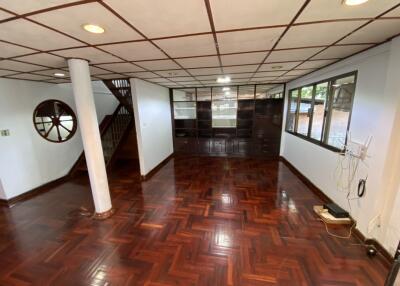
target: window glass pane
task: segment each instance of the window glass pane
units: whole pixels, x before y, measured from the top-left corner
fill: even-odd
[[[351,108],[352,100],[354,94],[355,88],[355,75],[347,77],[338,79],[332,82],[332,107],[330,123],[329,130],[327,138],[327,144],[338,148],[342,149],[346,139],[347,131]]]
[[[174,89],[173,92],[173,101],[195,101],[196,97],[194,88],[189,88],[191,89]]]
[[[305,87],[301,88],[301,95],[298,120],[297,133],[307,136],[308,135],[308,131],[311,112],[312,94],[313,90],[313,86],[307,86],[309,87]]]
[[[269,91],[275,88],[277,86],[271,85],[257,85],[256,88],[256,99],[263,99],[270,98],[269,95]]]
[[[213,99],[212,106],[212,127],[215,128],[235,128],[236,126],[237,108],[237,100],[220,100],[214,101]]]
[[[289,131],[294,132],[295,127],[295,123],[296,119],[295,119],[298,106],[298,90],[296,89],[297,90],[293,90],[290,92],[289,101],[289,108],[287,117],[286,128]]]
[[[311,138],[315,139],[319,141],[322,139],[322,134],[324,119],[324,115],[326,107],[327,101],[328,86],[328,82],[327,82],[316,85],[316,90],[314,102],[313,114],[311,134]]]
[[[211,101],[211,88],[197,88],[197,101]]]
[[[255,87],[254,85],[250,85],[248,86],[239,86],[239,91],[238,98],[241,99],[254,99],[254,93]]]
[[[227,86],[225,87],[218,87],[212,88],[212,100],[218,100],[233,99],[237,99],[237,87],[231,87]]]
[[[174,105],[174,119],[196,119],[196,102],[174,102],[173,107]]]

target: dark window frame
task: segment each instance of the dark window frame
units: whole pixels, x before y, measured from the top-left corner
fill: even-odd
[[[338,79],[347,77],[354,76],[354,93],[351,99],[348,123],[346,131],[349,131],[352,115],[353,109],[354,99],[356,92],[357,87],[358,71],[356,70],[350,72],[307,84],[288,90],[288,103],[286,117],[285,132],[332,151],[337,152],[343,152],[343,149],[338,148],[334,146],[327,144],[328,139],[328,135],[332,114],[332,109],[333,89],[332,82]],[[324,117],[322,127],[321,141],[311,137],[312,127],[314,112],[314,107],[316,92],[316,86],[326,82],[328,82],[327,93],[327,102],[324,113]],[[297,133],[299,114],[301,99],[301,92],[302,88],[313,86],[311,108],[310,106],[311,114],[309,118],[308,135]],[[297,90],[298,94],[297,99],[297,109],[295,114],[294,127],[293,131],[288,130],[288,117],[290,112],[291,102],[291,92]],[[347,136],[346,134],[345,145],[347,142]]]

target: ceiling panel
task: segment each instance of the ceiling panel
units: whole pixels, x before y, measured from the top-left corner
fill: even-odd
[[[222,33],[217,34],[218,41],[219,47],[221,53],[230,53],[252,51],[256,51],[267,50],[271,49],[280,36],[284,30],[284,28],[271,28],[269,29],[262,29]]]
[[[71,81],[67,79],[50,79],[45,81],[57,84],[67,83]]]
[[[165,82],[155,83],[157,84],[168,87],[185,87],[183,86],[185,85],[174,82],[168,81],[170,82]]]
[[[71,49],[66,50],[53,52],[53,53],[64,57],[71,58],[79,58],[86,59],[92,64],[100,63],[115,62],[121,61],[120,59],[109,54],[98,49],[89,47],[88,47],[83,48]]]
[[[342,3],[342,1],[322,0],[316,1],[311,1],[296,21],[297,22],[304,22],[326,20],[338,19],[361,18],[373,18],[375,17],[399,3],[398,0],[389,0],[369,1],[359,6],[348,6]]]
[[[97,65],[98,67],[107,69],[108,70],[115,72],[121,73],[125,72],[129,72],[144,71],[143,69],[136,66],[130,63],[114,63],[110,64],[105,64]]]
[[[334,46],[330,47],[314,57],[311,59],[326,59],[339,58],[343,58],[350,55],[371,47],[371,45],[347,45],[345,46]]]
[[[400,19],[387,19],[383,20],[379,20],[375,21],[352,34],[338,43],[341,44],[366,43],[379,43],[386,40],[391,37],[400,33]]]
[[[102,75],[97,75],[95,76],[101,79],[118,79],[122,77],[121,75],[117,74],[106,74]]]
[[[253,77],[251,80],[251,82],[258,83],[258,84],[263,83],[269,83],[273,80],[277,79],[277,77],[273,78],[269,77]]]
[[[173,81],[180,82],[186,82],[195,81],[197,80],[193,77],[189,76],[190,77],[184,76],[180,76],[182,77],[168,77],[168,79]]]
[[[255,72],[258,66],[258,64],[256,65],[251,65],[235,66],[225,67],[223,68],[226,74],[227,73],[240,73]]]
[[[101,46],[101,49],[105,50],[125,59],[129,61],[142,60],[161,59],[168,58],[165,54],[152,44],[148,41],[140,41],[142,42],[137,42],[118,44]]]
[[[24,61],[30,63],[46,66],[51,67],[64,67],[68,66],[64,58],[45,53],[42,53],[38,54],[26,56],[16,58],[16,60]]]
[[[65,4],[69,3],[76,2],[76,0],[25,0],[0,0],[0,7],[7,9],[18,14],[24,14],[29,12],[36,11]]]
[[[165,78],[154,78],[152,79],[147,79],[148,81],[156,83],[171,83],[171,81]]]
[[[219,75],[215,75],[209,74],[211,75],[200,75],[195,77],[199,80],[210,80],[215,81],[218,76]]]
[[[45,13],[38,14],[30,17],[29,18],[44,24],[89,43],[94,44],[116,42],[125,40],[135,40],[144,38],[126,24],[98,3],[90,3],[85,5],[73,6],[68,8],[60,9]],[[103,34],[94,34],[86,31],[81,27],[85,24],[95,24],[100,26],[106,30]]]
[[[194,86],[199,85],[200,85],[200,82],[196,81],[185,81],[181,82],[177,81],[177,83],[184,85]]]
[[[190,76],[185,70],[179,69],[181,70],[173,70],[157,71],[157,75],[158,74],[165,77],[169,77],[184,76]]]
[[[203,75],[218,74],[222,74],[222,72],[220,68],[199,68],[197,69],[188,69],[189,72],[193,75]]]
[[[303,49],[281,50],[271,52],[266,61],[266,63],[271,63],[290,61],[300,61],[305,60],[309,58],[315,54],[323,49],[324,48],[305,48]]]
[[[93,66],[89,66],[89,68],[91,75],[104,74],[109,73],[109,72],[103,69]]]
[[[280,76],[284,74],[286,72],[284,71],[260,71],[262,72],[258,72],[253,76],[258,77],[267,77]]]
[[[50,76],[54,76],[55,73],[62,73],[66,76],[64,77],[69,77],[69,72],[62,69],[49,69],[47,70],[36,71],[33,73],[37,74]]]
[[[131,0],[127,1],[115,0],[106,0],[105,2],[111,6],[116,11],[138,29],[148,37],[152,38],[193,33],[206,32],[211,31],[208,18],[206,7],[203,0],[152,0]]]
[[[202,84],[208,86],[214,86],[218,85],[215,80],[204,80],[200,81],[201,83]]]
[[[0,76],[5,76],[13,74],[17,73],[15,71],[3,70],[0,69]]]
[[[13,17],[14,15],[1,10],[0,11],[0,20],[1,20]]]
[[[299,77],[300,76],[283,76],[276,79],[279,81],[286,82],[287,82],[295,79]]]
[[[293,18],[304,2],[303,0],[253,0],[249,1],[237,0],[211,0],[210,2],[215,26],[217,30],[222,30],[253,27],[288,24]],[[278,10],[282,12],[277,13]]]
[[[201,57],[193,58],[177,59],[176,61],[180,63],[184,68],[189,68],[208,67],[212,67],[219,66],[219,61],[217,56],[212,56],[210,57]]]
[[[155,78],[159,76],[154,73],[150,72],[137,72],[135,73],[127,73],[127,75],[134,77],[138,77],[144,79],[146,79]]]
[[[222,64],[225,65],[231,65],[250,64],[261,63],[264,59],[267,54],[267,52],[258,52],[256,53],[249,53],[241,54],[227,55],[221,56]]]
[[[0,57],[5,58],[13,57],[21,55],[28,54],[36,52],[36,51],[31,49],[25,48],[18,46],[10,44],[3,42],[0,41]]]
[[[172,57],[184,57],[204,55],[213,55],[217,54],[213,37],[212,35],[201,35],[199,36],[195,36],[176,38],[160,40],[155,41],[156,44]]]
[[[32,80],[36,80],[39,81],[51,79],[50,77],[46,76],[39,75],[33,74],[21,73],[23,74],[13,75],[12,78],[21,79]]]
[[[289,70],[293,68],[301,63],[301,61],[296,61],[298,62],[294,62],[271,64],[273,63],[265,64],[261,65],[259,71],[274,71],[285,70]]]
[[[180,67],[174,61],[167,59],[166,60],[148,61],[138,62],[137,64],[142,67],[151,70],[164,70],[179,69]]]
[[[338,60],[317,60],[315,61],[308,61],[298,66],[297,69],[309,69],[320,68],[332,63]]]
[[[335,22],[312,24],[296,26],[292,26],[281,40],[277,47],[278,49],[287,48],[301,47],[318,46],[330,45],[358,27],[365,23],[367,21],[348,21],[346,22]]]
[[[299,76],[307,74],[313,71],[312,69],[307,69],[309,70],[293,70],[286,73],[285,76]]]
[[[383,17],[400,17],[400,7],[397,7],[397,8],[384,15]]]
[[[17,44],[42,50],[50,50],[62,48],[73,47],[82,45],[83,44],[68,37],[46,28],[23,19],[20,19],[12,21],[3,23],[0,24],[0,39],[6,40]]]
[[[8,69],[17,71],[26,72],[43,69],[44,68],[36,65],[22,63],[10,60],[0,60],[0,69]]]
[[[254,74],[252,73],[237,73],[233,74],[229,74],[229,76],[232,78],[230,79],[247,78],[252,78],[250,77]]]

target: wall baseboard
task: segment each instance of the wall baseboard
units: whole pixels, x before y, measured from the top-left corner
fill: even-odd
[[[386,266],[391,267],[394,261],[394,257],[375,239],[366,238],[356,227],[352,230],[354,235],[366,247],[371,245],[375,247],[378,252],[377,256]],[[298,176],[303,183],[317,196],[325,203],[330,203],[334,201],[326,195],[305,176],[284,157],[280,156],[279,159],[281,161],[297,176]]]
[[[141,175],[141,180],[144,181],[148,180],[149,179],[163,167],[168,161],[174,157],[174,152],[173,152],[166,158],[155,167],[148,173],[145,175]]]
[[[70,176],[66,175],[65,176],[49,182],[33,189],[24,193],[14,197],[7,200],[3,199],[0,199],[0,206],[9,208],[20,202],[22,202],[49,191],[53,188],[67,181],[69,177]]]

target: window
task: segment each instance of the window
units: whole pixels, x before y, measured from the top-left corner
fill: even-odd
[[[312,100],[313,86],[307,86],[309,87],[305,87],[301,88],[300,93],[300,103],[298,115],[298,123],[297,132],[300,134],[307,136],[308,134],[310,120],[311,110]]]
[[[237,87],[216,87],[212,89],[212,128],[235,128],[237,119]]]
[[[45,139],[51,142],[59,143],[64,142],[72,138],[75,133],[77,129],[77,120],[75,115],[72,109],[66,104],[58,100],[48,100],[41,103],[35,108],[33,117],[34,123],[35,128],[40,135]]]
[[[286,126],[287,131],[294,132],[296,128],[296,116],[298,108],[298,90],[291,90],[289,96],[289,106],[287,120],[286,125],[287,123],[287,128]]]
[[[355,89],[355,77],[353,74],[352,76],[336,79],[338,80],[333,81],[331,90],[332,96],[332,100],[330,116],[330,123],[326,131],[327,135],[327,144],[338,148],[342,148],[345,143],[350,118],[350,114],[352,106],[352,101]]]
[[[333,78],[313,84],[293,89],[289,91],[289,97],[286,128],[286,131],[301,136],[321,145],[337,150],[342,150],[346,142],[347,133],[349,125],[356,81],[356,72],[351,73]]]
[[[196,119],[196,92],[194,88],[192,89],[179,89],[173,90],[173,95],[174,119]]]
[[[324,121],[325,112],[327,104],[328,86],[328,82],[324,82],[316,85],[315,94],[315,98],[313,103],[311,131],[311,138],[316,140],[321,141]]]

